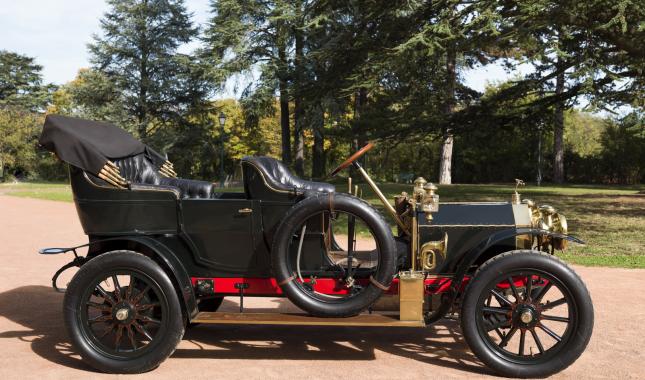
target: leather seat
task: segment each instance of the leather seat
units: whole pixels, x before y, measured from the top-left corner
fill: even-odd
[[[262,156],[245,156],[241,161],[244,179],[244,186],[248,199],[278,200],[288,200],[309,193],[329,193],[335,191],[335,187],[327,183],[304,180],[292,174],[289,170],[282,162],[270,157]]]
[[[158,170],[144,153],[121,159],[113,160],[118,167],[122,177],[136,185],[146,185],[157,186],[165,188],[174,188],[178,190],[181,198],[186,199],[215,198],[214,187],[211,182],[178,178],[168,178],[161,175]]]

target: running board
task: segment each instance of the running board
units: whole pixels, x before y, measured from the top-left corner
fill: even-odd
[[[229,324],[274,325],[298,325],[321,326],[347,326],[378,327],[425,327],[425,321],[400,321],[397,316],[393,316],[378,314],[362,314],[351,317],[343,317],[329,318],[315,317],[304,314],[278,313],[255,313],[251,312],[247,313],[225,312],[199,312],[191,322],[193,323],[214,324]]]

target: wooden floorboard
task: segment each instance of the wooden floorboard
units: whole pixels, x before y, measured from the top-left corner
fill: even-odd
[[[372,326],[377,327],[381,326],[398,327],[425,327],[424,321],[402,321],[396,316],[377,314],[361,314],[357,316],[338,318],[328,318],[314,317],[304,314],[278,313],[258,313],[248,312],[242,313],[220,312],[200,312],[191,322],[195,323],[214,324],[252,324],[275,325],[304,325],[323,326],[327,325],[338,326],[363,326],[367,327]]]

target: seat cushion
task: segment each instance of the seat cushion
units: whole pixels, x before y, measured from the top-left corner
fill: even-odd
[[[264,156],[260,157],[248,156],[243,158],[241,162],[243,170],[245,191],[250,199],[280,199],[296,197],[306,193],[327,193],[335,191],[335,187],[327,183],[304,180],[292,174],[288,168],[281,162],[273,158]]]
[[[213,190],[213,184],[209,182],[205,181],[194,180],[178,178],[168,178],[163,176],[159,173],[158,169],[144,153],[138,155],[114,160],[114,162],[119,168],[121,175],[127,180],[136,185],[157,186],[161,188],[166,188],[171,187],[177,189],[181,199],[190,198],[212,198],[215,196]]]
[[[179,189],[182,198],[197,199],[205,199],[214,198],[213,189],[213,183],[205,181],[176,178],[165,178],[161,178],[160,184],[163,185],[175,187]]]

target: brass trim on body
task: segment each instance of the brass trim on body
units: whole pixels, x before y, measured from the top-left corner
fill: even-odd
[[[419,225],[419,228],[427,227],[425,228],[433,227],[437,228],[442,227],[529,227],[531,226],[527,226],[511,224],[455,224],[449,225],[425,224],[423,225]]]
[[[416,203],[413,199],[411,203],[411,240],[410,244],[411,248],[411,270],[414,271],[417,269],[417,254],[419,241],[418,236],[418,221],[416,207]]]
[[[85,179],[91,186],[102,189],[117,190],[131,190],[124,187],[112,187],[104,186],[97,184],[89,178],[86,171],[82,170],[83,175]],[[164,192],[168,192],[174,194],[175,198],[180,199],[180,195],[178,191],[166,189],[146,188],[138,188],[133,191],[147,191]]]

